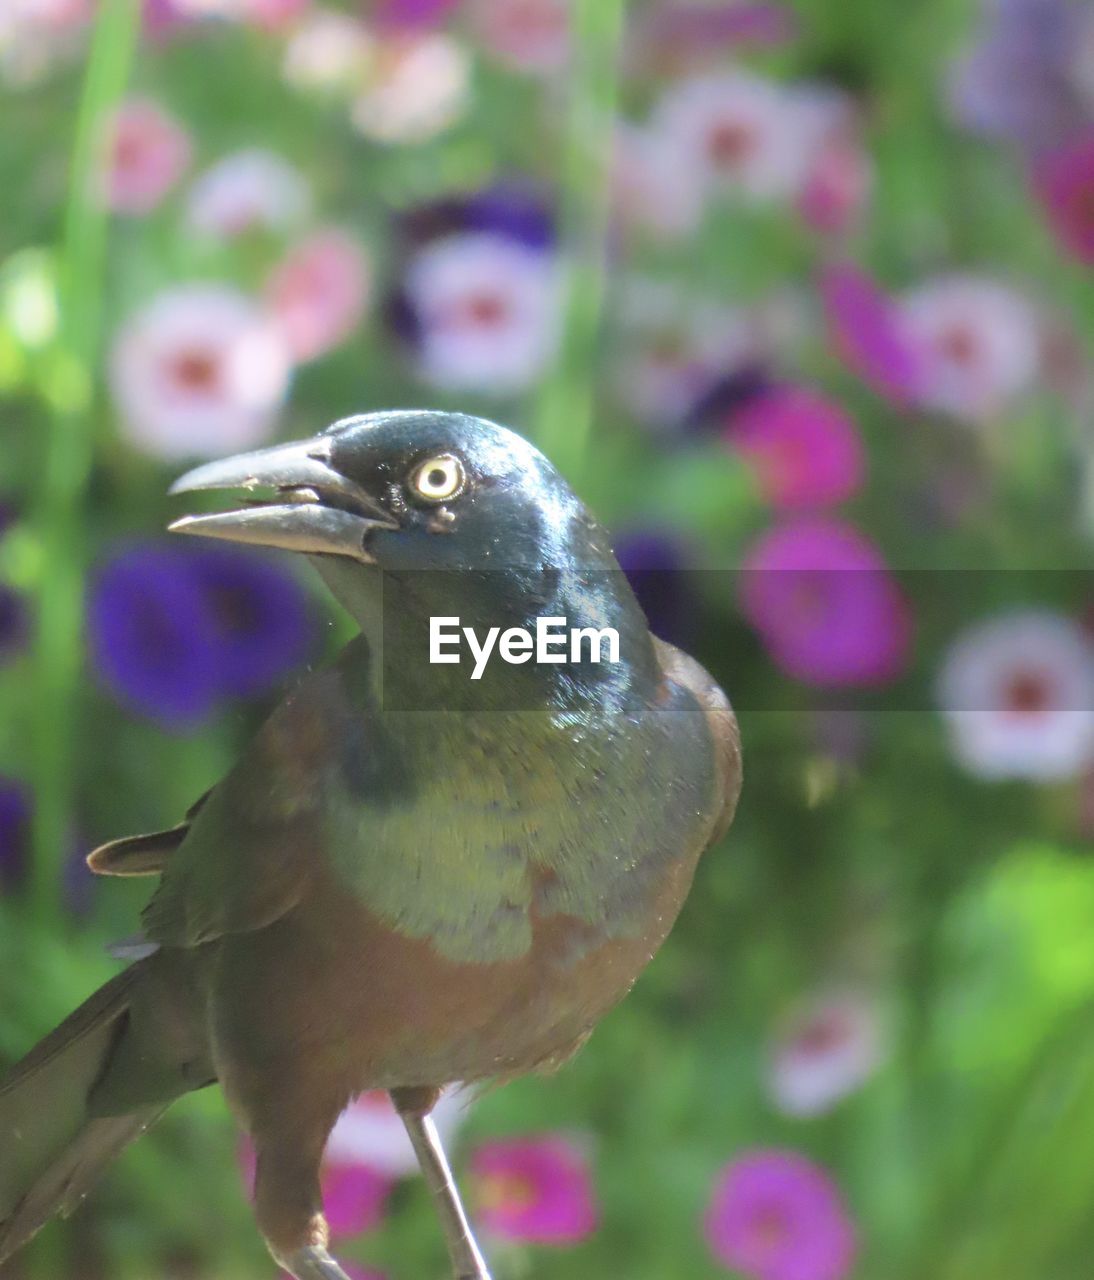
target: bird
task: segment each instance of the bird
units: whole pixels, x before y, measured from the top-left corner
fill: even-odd
[[[88,856],[98,875],[156,877],[134,959],[0,1079],[0,1263],[56,1215],[73,1211],[108,1164],[182,1095],[217,1083],[256,1151],[254,1215],[270,1254],[296,1280],[346,1280],[330,1249],[318,1178],[326,1140],[339,1115],[364,1090],[388,1090],[413,1145],[457,1280],[490,1280],[430,1113],[446,1086],[484,1087],[562,1066],[623,997],[666,938],[686,899],[699,858],[727,833],[741,789],[741,744],[729,699],[696,660],[654,637],[600,525],[545,456],[514,430],[466,414],[404,409],[346,417],[312,438],[204,463],[179,478],[169,492],[239,491],[235,505],[174,520],[172,532],[279,549],[307,557],[359,631],[330,663],[304,673],[271,712],[230,771],[169,830],[113,840]],[[430,661],[430,620],[501,639],[478,680],[469,661]],[[528,652],[543,618],[590,642]]]

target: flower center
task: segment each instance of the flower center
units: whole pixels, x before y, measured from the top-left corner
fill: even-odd
[[[209,394],[217,389],[219,382],[219,363],[215,355],[207,350],[195,348],[178,353],[171,362],[171,375],[177,385],[187,392],[198,394]]]
[[[797,1045],[800,1049],[810,1053],[824,1053],[839,1046],[847,1036],[850,1029],[846,1018],[837,1013],[829,1013],[814,1019],[804,1027],[797,1039]]]
[[[481,1208],[488,1210],[525,1210],[535,1205],[539,1199],[536,1187],[530,1178],[517,1174],[498,1174],[482,1175],[478,1181],[478,1198]]]
[[[730,169],[740,165],[754,148],[755,138],[752,130],[741,122],[724,121],[714,126],[708,134],[707,143],[708,156],[712,163],[719,168]]]
[[[939,347],[942,353],[956,364],[968,366],[973,363],[977,353],[978,345],[975,336],[966,326],[953,326],[941,335]]]
[[[1005,688],[1003,701],[1005,710],[1015,715],[1024,716],[1037,716],[1048,710],[1051,703],[1051,690],[1049,682],[1040,671],[1019,671],[1011,677]]]
[[[495,293],[483,292],[468,296],[462,307],[464,321],[474,326],[484,328],[498,328],[508,319],[509,309],[504,299]]]

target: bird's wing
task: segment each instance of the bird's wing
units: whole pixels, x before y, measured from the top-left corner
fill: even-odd
[[[93,850],[87,857],[88,866],[95,874],[114,876],[142,876],[162,873],[169,859],[180,846],[188,833],[193,819],[208,798],[208,791],[186,811],[184,821],[171,828],[156,832],[121,838],[107,843]]]
[[[720,788],[720,805],[719,816],[710,835],[709,843],[714,844],[726,834],[733,820],[742,785],[742,759],[739,727],[730,703],[724,692],[700,663],[673,645],[654,637],[654,644],[661,667],[667,679],[689,690],[703,709],[715,751],[716,771]]]
[[[272,713],[231,772],[212,790],[163,868],[160,884],[142,917],[147,938],[167,946],[195,947],[223,936],[264,928],[288,912],[305,895],[323,845],[322,802],[330,770],[339,768],[339,753],[352,727],[352,704],[341,665],[309,675]]]

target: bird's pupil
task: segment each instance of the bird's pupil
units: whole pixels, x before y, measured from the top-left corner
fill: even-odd
[[[443,469],[438,467],[433,469],[428,473],[427,482],[431,487],[440,488],[445,482],[447,477]]]

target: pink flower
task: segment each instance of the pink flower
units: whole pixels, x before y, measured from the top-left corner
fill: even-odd
[[[792,1013],[779,1030],[771,1047],[767,1086],[778,1109],[791,1116],[811,1116],[824,1113],[863,1084],[875,1072],[883,1054],[876,1010],[869,1000],[853,992],[820,994]]]
[[[586,1157],[574,1143],[552,1134],[543,1137],[493,1141],[480,1147],[470,1159],[479,1219],[485,1228],[498,1237],[527,1243],[565,1245],[577,1243],[590,1235],[596,1228],[598,1215],[594,1190]]]
[[[653,115],[653,127],[665,137],[667,145],[679,154],[682,165],[696,167],[713,193],[736,195],[753,203],[791,197],[800,186],[809,157],[811,136],[793,95],[777,83],[742,71],[696,76],[679,81],[666,90]]]
[[[775,507],[786,510],[821,507],[838,503],[853,495],[861,487],[865,463],[860,439],[850,418],[840,406],[812,389],[786,386],[760,393],[731,415],[724,434],[728,443],[752,466],[764,497]]]
[[[363,1093],[343,1112],[330,1137],[327,1148],[327,1161],[344,1164],[364,1164],[393,1180],[418,1173],[419,1166],[402,1121],[395,1110],[387,1091],[378,1090]],[[466,1101],[457,1090],[446,1090],[431,1114],[446,1145],[458,1130],[466,1115]]]
[[[168,459],[225,454],[256,446],[270,436],[287,391],[292,362],[283,340],[255,303],[238,291],[225,285],[191,284],[165,291],[128,320],[115,340],[110,363],[111,388],[120,412],[122,433],[139,450]]]
[[[249,148],[225,156],[200,176],[191,189],[188,206],[188,218],[192,227],[200,233],[220,239],[229,239],[256,230],[283,231],[300,222],[309,211],[311,198],[307,184],[299,172],[278,155],[264,148]]]
[[[724,1266],[754,1280],[841,1280],[851,1272],[857,1250],[856,1233],[837,1187],[825,1171],[795,1151],[761,1150],[743,1155],[725,1167],[716,1182],[705,1220],[705,1233],[710,1250]]]
[[[831,235],[844,234],[853,227],[867,202],[872,183],[873,174],[866,154],[859,141],[848,138],[832,138],[822,144],[809,167],[797,201],[799,210],[806,223],[818,232]]]
[[[378,0],[376,8],[376,22],[382,26],[400,28],[416,28],[436,26],[445,20],[457,5],[460,0]]]
[[[559,297],[556,267],[551,256],[500,234],[476,232],[453,235],[429,243],[412,258],[405,277],[406,296],[420,327],[419,354],[421,377],[437,386],[455,390],[476,390],[501,394],[524,391],[544,372],[557,342]]]
[[[916,400],[921,378],[918,353],[904,328],[899,310],[865,273],[852,264],[846,263],[825,269],[820,280],[820,290],[831,340],[837,354],[867,385],[898,407],[907,408]]]
[[[699,227],[704,210],[703,173],[669,145],[668,140],[657,132],[621,122],[617,128],[612,173],[613,200],[616,219],[623,225],[662,240],[678,239],[693,235]]]
[[[673,76],[725,62],[726,56],[744,50],[786,45],[797,33],[797,22],[794,14],[779,5],[738,0],[732,3],[711,4],[706,0],[665,0],[638,9],[631,20],[629,33],[630,54],[629,63],[640,74]]]
[[[531,74],[548,75],[561,71],[568,62],[570,38],[570,8],[568,0],[470,0],[469,19],[479,44],[489,53],[513,69]]]
[[[1061,780],[1079,775],[1094,762],[1094,644],[1078,624],[1066,616],[1046,610],[1015,610],[979,623],[962,633],[947,653],[938,680],[938,700],[950,730],[955,754],[966,770],[985,779],[1020,778],[1038,781]]]
[[[899,303],[902,327],[919,351],[919,401],[923,406],[975,423],[998,415],[1033,382],[1040,364],[1040,331],[1033,308],[1018,292],[994,280],[970,275],[952,275],[932,279],[905,293]]]
[[[189,136],[174,117],[152,100],[133,99],[120,106],[108,127],[105,168],[102,178],[102,196],[108,207],[123,213],[138,215],[147,214],[159,204],[190,164],[191,150]]]
[[[348,1163],[325,1158],[322,1166],[321,1181],[323,1208],[333,1240],[351,1237],[373,1230],[382,1222],[393,1183],[391,1178],[366,1165]],[[254,1147],[250,1139],[245,1137],[239,1142],[238,1157],[245,1184],[253,1195],[257,1165]]]
[[[354,239],[339,230],[328,228],[313,233],[295,245],[272,273],[265,290],[267,303],[296,361],[308,361],[323,355],[343,342],[362,320],[371,294],[371,267],[362,249]]]
[[[1033,175],[1034,189],[1042,204],[1050,227],[1063,247],[1083,263],[1094,263],[1094,132],[1089,132],[1066,145],[1044,155],[1035,165]]]
[[[244,20],[271,31],[281,31],[288,27],[310,8],[312,0],[242,0],[242,16]]]
[[[762,535],[743,558],[740,593],[744,614],[761,635],[774,663],[793,678],[819,687],[874,686],[894,679],[905,666],[910,642],[910,617],[906,602],[877,549],[853,525],[828,517],[812,517],[779,526]]]

